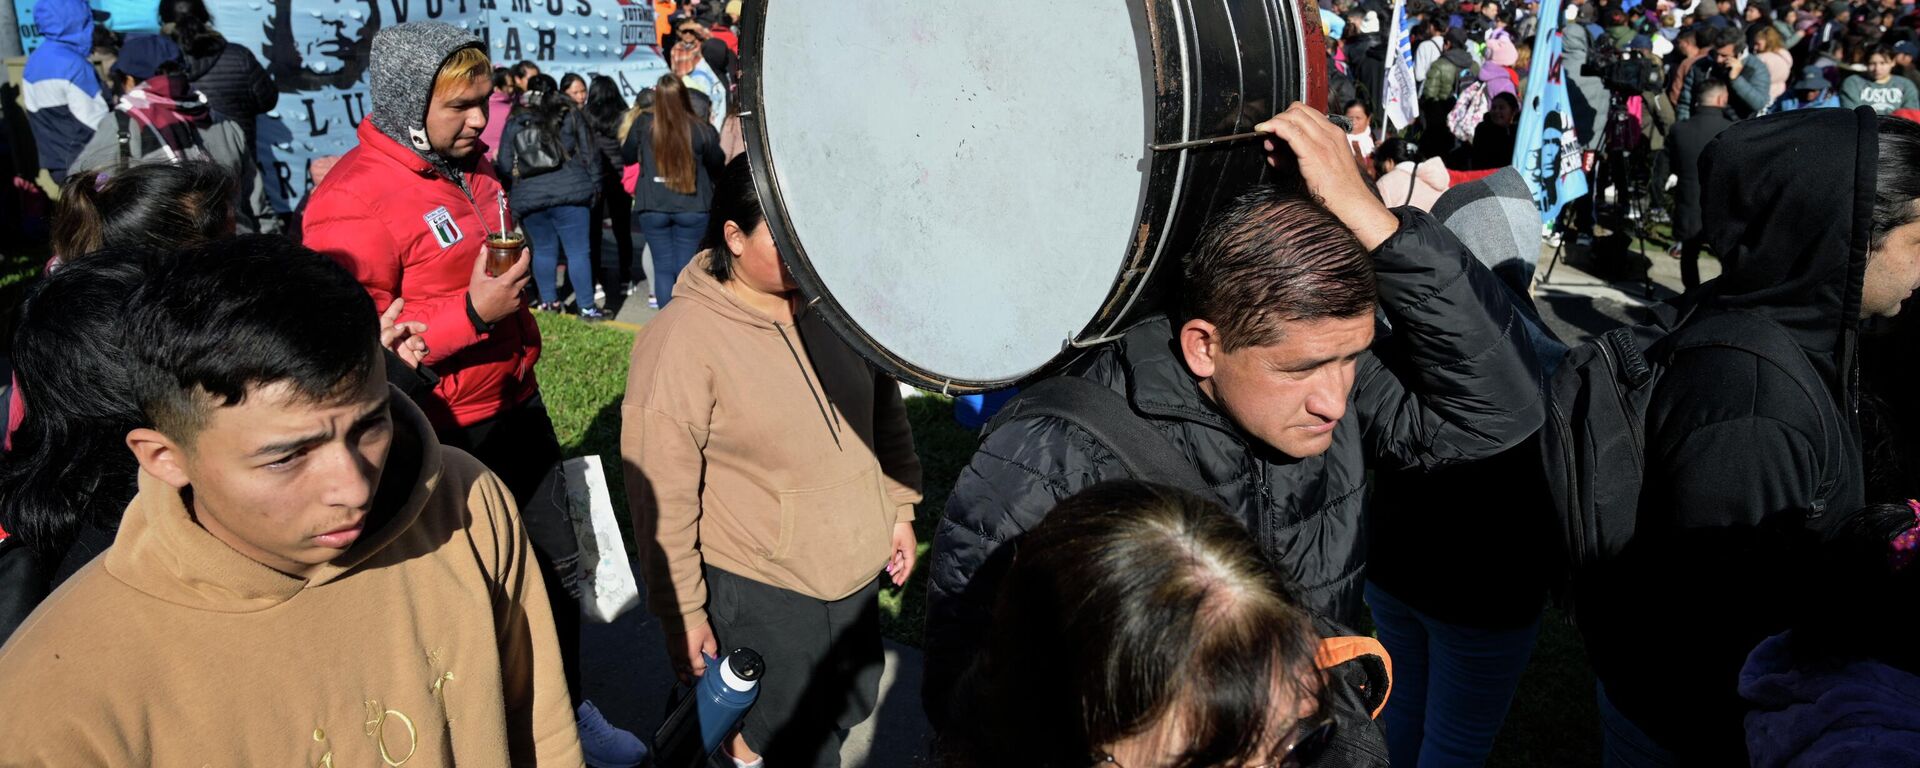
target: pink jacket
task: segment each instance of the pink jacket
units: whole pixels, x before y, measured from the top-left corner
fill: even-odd
[[[481,133],[481,141],[487,148],[485,154],[487,161],[495,160],[503,130],[516,100],[516,95],[508,92],[496,91],[490,95],[488,103],[488,123]]]

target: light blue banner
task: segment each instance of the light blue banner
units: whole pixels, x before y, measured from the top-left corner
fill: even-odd
[[[1563,68],[1563,36],[1556,21],[1563,18],[1560,0],[1543,0],[1539,12],[1540,23],[1517,131],[1513,165],[1521,170],[1533,192],[1536,207],[1541,213],[1543,224],[1550,225],[1557,219],[1564,205],[1587,194],[1588,182],[1584,171],[1581,144],[1576,134]]]

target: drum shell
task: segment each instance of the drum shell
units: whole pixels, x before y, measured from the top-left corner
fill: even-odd
[[[1268,166],[1262,141],[1240,141],[1184,150],[1156,151],[1142,147],[1146,190],[1125,255],[1119,259],[1105,302],[1047,363],[1016,377],[982,378],[955,371],[932,370],[891,352],[840,305],[809,260],[803,239],[787,213],[780,184],[780,168],[759,112],[763,100],[759,53],[765,41],[767,2],[750,2],[740,23],[742,71],[737,98],[758,194],[775,242],[807,301],[859,353],[899,380],[924,389],[956,394],[1002,389],[1047,374],[1073,361],[1081,350],[1112,340],[1141,320],[1170,309],[1178,288],[1180,261],[1208,220],[1241,194],[1259,184],[1299,185],[1297,173]],[[1169,0],[1132,0],[1138,20],[1138,47],[1152,87],[1151,114],[1143,116],[1155,145],[1244,133],[1296,101],[1326,110],[1328,58],[1315,4],[1301,0],[1216,0],[1210,4]]]

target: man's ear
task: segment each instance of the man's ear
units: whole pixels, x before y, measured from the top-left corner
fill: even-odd
[[[184,489],[191,483],[186,469],[186,458],[183,448],[171,438],[153,429],[139,428],[128,432],[126,443],[143,470],[177,489]]]
[[[1221,349],[1219,331],[1212,323],[1198,318],[1187,321],[1180,327],[1178,337],[1182,357],[1191,373],[1201,379],[1211,378],[1214,374],[1218,355]]]

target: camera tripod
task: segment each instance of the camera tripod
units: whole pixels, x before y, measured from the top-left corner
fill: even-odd
[[[1576,229],[1578,206],[1591,206],[1593,226],[1604,224],[1614,234],[1627,236],[1647,269],[1641,276],[1643,296],[1650,299],[1656,294],[1651,273],[1651,262],[1646,253],[1646,239],[1651,235],[1647,225],[1653,213],[1651,168],[1644,171],[1635,168],[1628,138],[1633,126],[1627,122],[1627,99],[1631,94],[1609,88],[1609,112],[1593,165],[1588,196],[1563,206],[1554,227],[1562,236],[1538,282],[1542,285],[1548,284],[1556,266],[1565,259],[1567,235]],[[1616,191],[1616,203],[1604,203],[1604,193],[1610,184]]]

